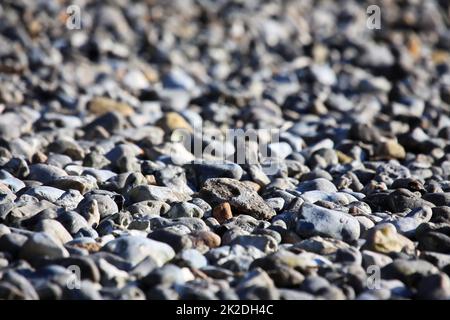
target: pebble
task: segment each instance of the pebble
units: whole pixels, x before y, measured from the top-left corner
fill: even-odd
[[[174,202],[185,201],[190,199],[190,196],[169,188],[165,187],[146,185],[139,185],[129,191],[128,195],[133,202],[139,202],[149,200],[163,201]]]
[[[360,227],[358,221],[353,217],[345,213],[320,207],[314,204],[304,203],[300,211],[301,218],[297,224],[296,230],[299,235],[303,237],[308,237],[316,235],[330,237],[339,240],[350,242],[357,240],[360,235]]]
[[[50,182],[58,177],[67,176],[67,173],[59,167],[43,164],[34,164],[29,167],[30,172],[29,172],[28,178],[26,179],[39,181],[45,184]]]
[[[426,206],[421,208],[417,208],[413,210],[404,217],[400,217],[399,219],[392,222],[392,223],[396,228],[398,232],[410,238],[414,236],[417,228],[421,223],[427,222],[431,219],[432,211],[430,207]]]
[[[420,1],[383,2],[383,32],[357,32],[367,19],[367,7],[359,2],[345,3],[310,1],[297,2],[239,1],[153,1],[151,7],[144,1],[111,1],[91,6],[89,1],[77,1],[82,13],[82,29],[67,30],[64,19],[50,19],[66,9],[64,1],[3,1],[0,12],[1,29],[7,31],[0,39],[0,299],[44,300],[241,299],[385,300],[449,299],[450,249],[450,106],[449,23],[441,14],[445,1],[429,0],[425,8]],[[81,267],[81,289],[69,290],[66,282],[73,279],[72,264]],[[381,267],[380,289],[371,289],[369,266]]]
[[[260,219],[269,219],[276,214],[273,209],[267,205],[261,197],[254,191],[241,182],[227,178],[215,178],[207,180],[200,191],[200,196],[208,202],[215,204],[219,204],[223,202],[228,202],[232,208],[237,213],[242,213],[250,215]]]
[[[413,242],[407,238],[398,233],[397,232],[395,226],[389,223],[385,223],[376,226],[367,232],[365,237],[367,242],[363,246],[368,249],[379,253],[388,254],[392,252],[399,252],[403,251],[408,252],[414,252],[415,246]]]
[[[56,220],[48,219],[42,219],[36,224],[35,229],[35,230],[39,232],[43,232],[49,235],[58,242],[62,245],[74,239],[72,237],[70,234],[64,227],[61,223]]]
[[[186,266],[191,268],[198,269],[204,268],[208,263],[207,260],[198,250],[194,249],[188,249],[183,251],[182,251],[179,257],[183,264],[186,264]]]
[[[133,265],[136,265],[147,257],[153,258],[159,266],[163,265],[174,257],[175,253],[171,247],[165,243],[138,236],[124,236],[109,242],[103,246],[102,251],[113,253],[118,255]]]
[[[89,176],[64,176],[55,179],[51,182],[51,186],[62,190],[66,190],[73,189],[79,191],[82,195],[94,189],[98,188],[96,180]]]
[[[416,287],[424,277],[439,273],[438,269],[430,263],[426,261],[422,260],[416,260],[396,259],[391,263],[387,265],[381,269],[381,275],[383,279],[397,279],[410,286]]]
[[[450,297],[450,280],[448,276],[444,273],[437,274],[433,274],[423,277],[420,281],[418,285],[418,290],[417,295],[420,299],[431,300],[448,300]]]
[[[388,140],[380,143],[376,151],[376,152],[381,158],[394,159],[404,159],[406,155],[406,153],[404,147],[397,142],[392,140]]]
[[[204,161],[200,162],[197,161],[183,165],[194,178],[194,180],[198,186],[202,186],[208,179],[213,178],[229,178],[233,179],[240,180],[243,174],[243,170],[238,164],[232,163],[228,163],[209,161]]]
[[[367,268],[372,265],[377,265],[375,266],[383,267],[386,265],[390,264],[393,260],[392,258],[387,255],[380,253],[368,250],[363,250],[362,253],[363,265]]]
[[[202,209],[196,205],[188,202],[177,202],[179,203],[174,203],[168,212],[164,214],[169,218],[173,218],[188,217],[202,218],[204,213]]]
[[[192,234],[192,239],[195,246],[204,245],[205,245],[210,248],[215,248],[220,246],[221,242],[221,238],[216,234],[210,231],[199,231],[201,232],[196,232]]]
[[[238,244],[244,246],[249,246],[254,247],[266,253],[272,252],[277,250],[277,243],[273,238],[265,236],[253,235],[240,235],[231,241],[230,245],[233,245]]]
[[[331,238],[323,238],[319,236],[314,236],[307,239],[303,240],[299,242],[294,245],[295,248],[299,248],[306,251],[322,255],[327,255],[336,253],[339,249],[343,248],[347,248],[350,246],[345,242],[339,240]]]
[[[70,256],[68,252],[57,240],[45,233],[40,232],[34,234],[29,237],[20,250],[19,255],[22,259],[29,260],[62,258]]]
[[[307,181],[306,181],[299,184],[296,189],[300,192],[304,193],[310,191],[321,191],[325,193],[332,193],[337,192],[337,189],[333,183],[324,178],[319,178]]]
[[[5,185],[13,191],[13,192],[17,192],[22,189],[26,187],[25,183],[21,181],[22,180],[16,178],[7,171],[5,170],[1,170],[0,173],[0,182]]]
[[[169,134],[178,129],[182,129],[188,131],[186,132],[192,133],[193,129],[183,116],[175,112],[167,112],[157,123],[157,125],[162,128],[165,132]]]
[[[89,193],[85,194],[83,200],[78,203],[77,210],[80,212],[85,212],[90,210],[92,201],[95,200],[97,203],[98,210],[100,215],[100,218],[104,218],[112,215],[118,212],[119,210],[117,203],[107,194],[95,193]]]
[[[221,224],[228,220],[232,218],[233,216],[230,204],[228,202],[224,202],[224,203],[217,205],[213,210],[213,217]]]
[[[96,97],[89,101],[88,110],[92,113],[96,115],[100,115],[104,114],[108,112],[114,111],[126,116],[133,114],[134,112],[133,108],[125,103],[121,103],[109,98],[103,97]]]
[[[142,216],[151,216],[155,215],[157,216],[166,214],[169,211],[171,207],[166,203],[162,201],[153,200],[149,200],[147,201],[143,201],[137,202],[127,207],[127,209],[130,213],[135,214]]]

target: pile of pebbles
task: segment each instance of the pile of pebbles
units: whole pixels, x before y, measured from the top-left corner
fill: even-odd
[[[300,1],[178,0],[52,1],[1,0],[0,9],[0,299],[449,299],[450,293],[450,13],[448,1]],[[274,171],[268,173],[257,149],[255,164],[217,160],[222,156],[233,157],[238,150],[231,141],[214,140],[229,129],[278,129],[279,141],[265,141]],[[172,137],[177,128],[193,132],[202,127],[201,144],[213,146],[213,156],[200,156]],[[367,29],[367,6],[378,3],[381,10],[381,29]],[[66,10],[70,4],[80,8],[81,29],[71,28]]]

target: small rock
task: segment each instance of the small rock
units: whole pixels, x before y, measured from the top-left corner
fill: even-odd
[[[157,125],[163,129],[167,134],[171,134],[174,130],[178,129],[182,129],[188,131],[186,132],[192,133],[193,129],[189,123],[179,114],[175,112],[167,112],[157,123]]]
[[[233,179],[240,180],[243,174],[242,168],[237,164],[233,163],[229,163],[221,161],[196,161],[184,165],[189,174],[193,176],[198,186],[201,187],[204,183],[206,181],[211,178],[229,178]]]
[[[301,209],[301,213],[302,218],[298,221],[296,230],[299,235],[305,237],[310,237],[316,235],[329,237],[350,242],[358,239],[360,235],[360,229],[359,222],[353,217],[345,213],[333,210],[326,209],[313,204],[304,203]]]
[[[171,208],[165,215],[169,218],[191,217],[202,218],[204,213],[203,214],[203,210],[196,205],[188,202],[179,202],[174,204]]]
[[[367,250],[363,250],[362,253],[363,264],[366,269],[370,266],[375,265],[381,267],[383,267],[389,264],[393,261],[389,256],[379,253]]]
[[[224,202],[224,203],[217,205],[213,210],[213,217],[221,224],[226,221],[232,218],[233,217],[231,207],[229,203],[228,202]]]
[[[88,103],[88,108],[90,112],[96,115],[102,115],[108,112],[114,111],[119,113],[125,116],[128,116],[134,114],[133,108],[125,103],[121,103],[111,99],[104,97],[95,97]]]
[[[43,232],[51,236],[51,237],[62,245],[72,240],[73,239],[69,232],[67,231],[61,223],[56,220],[48,219],[43,219],[38,222],[35,227],[35,230],[39,232]]]
[[[426,276],[422,278],[418,285],[418,290],[417,295],[420,299],[431,300],[448,300],[450,297],[450,278],[444,273],[439,273],[437,274],[433,274]]]
[[[397,279],[403,282],[409,286],[417,286],[423,278],[433,274],[438,274],[439,270],[429,262],[422,260],[414,260],[398,259],[393,262],[387,265],[381,269],[381,275],[383,279]]]
[[[148,200],[152,200],[168,202],[178,202],[190,200],[190,196],[171,189],[167,187],[163,187],[148,185],[139,185],[128,192],[131,201],[135,202],[139,202]]]
[[[45,233],[36,233],[31,235],[28,239],[24,244],[19,253],[20,257],[26,260],[43,259],[47,258],[48,259],[61,258],[68,257],[69,255],[68,251],[60,244],[50,236]]]
[[[27,179],[39,181],[45,184],[50,182],[55,179],[63,176],[67,176],[67,173],[63,170],[57,167],[49,165],[43,164],[34,164],[29,167],[30,171],[29,175],[28,175]]]
[[[205,267],[208,263],[207,260],[198,250],[194,249],[186,249],[188,250],[183,250],[179,256],[179,258],[182,262],[184,265],[185,263],[187,267],[198,269]]]
[[[240,235],[235,238],[235,239],[231,241],[230,245],[238,244],[244,246],[251,246],[257,248],[262,251],[266,253],[268,253],[276,251],[278,247],[277,243],[272,237],[259,235]]]
[[[148,234],[148,238],[161,242],[165,243],[171,246],[176,253],[177,253],[185,249],[188,249],[192,247],[192,241],[189,236],[185,235],[179,234],[173,231],[162,229],[158,229]]]
[[[406,153],[404,147],[394,140],[388,140],[380,143],[377,149],[376,153],[379,157],[387,159],[404,159],[406,155]]]
[[[337,189],[335,185],[331,182],[326,179],[322,178],[317,178],[317,179],[306,181],[301,183],[297,186],[296,190],[303,193],[309,191],[322,191],[328,193],[338,192],[337,191]]]
[[[376,252],[388,254],[392,252],[400,252],[402,251],[412,253],[415,249],[414,243],[410,240],[402,235],[397,233],[396,229],[393,225],[388,223],[384,223],[376,226],[367,232],[366,237],[366,242],[364,246],[367,250],[371,250]]]
[[[85,213],[89,211],[92,205],[92,200],[96,200],[97,204],[101,219],[102,218],[108,217],[120,211],[117,204],[109,195],[96,193],[89,193],[84,195],[84,199],[79,203],[76,209],[79,212]]]
[[[236,213],[242,213],[251,215],[259,219],[269,219],[275,215],[275,211],[265,203],[263,199],[254,191],[239,181],[227,178],[216,178],[207,180],[200,191],[200,196],[212,205],[217,205],[227,201]]]
[[[175,255],[174,251],[168,244],[138,236],[125,236],[108,242],[102,249],[102,251],[110,252],[116,254],[129,262],[133,265],[136,265],[148,256],[154,259],[158,264],[160,266],[164,265],[167,261],[171,260]]]
[[[64,190],[74,189],[79,191],[81,194],[85,194],[85,193],[90,191],[90,190],[98,188],[95,178],[94,180],[91,176],[63,176],[65,177],[60,177],[53,180],[50,184],[52,186],[59,189]]]
[[[221,239],[218,235],[213,232],[209,231],[200,231],[202,232],[197,232],[192,234],[192,236],[193,242],[195,246],[204,245],[205,245],[210,248],[214,248],[219,247],[221,243]]]

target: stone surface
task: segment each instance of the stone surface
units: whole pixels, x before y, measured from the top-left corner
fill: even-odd
[[[224,202],[224,203],[217,205],[213,210],[213,217],[220,223],[222,223],[232,218],[233,216],[230,204],[228,202]]]
[[[43,259],[47,258],[48,259],[68,257],[69,255],[68,251],[59,243],[54,238],[49,235],[45,233],[36,233],[31,235],[28,239],[23,245],[19,253],[20,257],[26,260]]]
[[[450,249],[450,29],[447,0],[382,1],[382,30],[365,30],[375,26],[370,1],[260,1],[167,1],[161,0],[75,1],[69,9],[67,0],[25,1],[0,1],[0,299],[55,300],[237,300],[296,299],[319,300],[392,300],[449,299]],[[81,13],[81,28],[72,25],[79,21],[74,8]],[[356,312],[350,307],[342,316]],[[124,311],[133,316],[133,308]],[[369,309],[357,315],[365,317]]]
[[[137,264],[147,257],[151,257],[161,266],[173,258],[175,254],[172,248],[168,245],[162,242],[157,241],[138,236],[124,236],[109,242],[103,246],[102,251],[110,252],[118,255],[134,265]]]

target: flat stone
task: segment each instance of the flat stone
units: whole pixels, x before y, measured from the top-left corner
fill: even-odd
[[[8,171],[4,170],[0,170],[0,183],[1,183],[7,186],[14,192],[17,192],[25,187],[25,183],[23,182],[19,179],[10,174]]]
[[[60,198],[64,193],[64,191],[53,187],[45,186],[38,186],[40,187],[35,187],[28,190],[27,190],[26,194],[28,194],[37,198],[41,200],[46,200],[55,203],[59,197]]]
[[[393,259],[386,255],[376,252],[367,250],[363,250],[362,253],[363,265],[367,268],[370,266],[375,265],[381,267],[383,267],[389,264],[393,261]]]
[[[62,190],[67,190],[71,189],[78,190],[82,195],[89,191],[98,188],[96,179],[91,176],[63,176],[65,177],[60,177],[53,180],[49,185]]]
[[[29,175],[28,175],[27,179],[39,181],[45,184],[50,182],[58,177],[67,176],[67,173],[62,169],[54,166],[43,164],[34,164],[29,167],[30,171]]]
[[[64,227],[61,223],[56,220],[48,219],[43,219],[38,222],[35,227],[35,230],[39,232],[43,232],[51,236],[52,237],[62,245],[74,239],[72,237],[70,234]]]
[[[405,151],[404,147],[397,142],[393,140],[388,140],[380,143],[378,147],[376,152],[378,156],[382,158],[393,159],[404,159],[406,155],[406,151]]]
[[[21,249],[19,254],[21,258],[26,260],[43,259],[49,259],[69,257],[68,251],[60,244],[49,235],[39,232],[41,233],[36,233],[30,236]]]
[[[171,189],[167,187],[163,187],[150,185],[140,185],[130,190],[128,194],[132,202],[139,202],[148,200],[152,200],[168,202],[178,202],[190,200],[190,196]]]
[[[231,241],[230,245],[238,244],[244,246],[251,246],[255,247],[264,252],[268,253],[276,251],[278,247],[277,243],[272,237],[259,235],[240,235],[235,238],[235,239]]]
[[[407,238],[397,233],[396,229],[393,225],[388,223],[384,223],[376,226],[372,229],[367,232],[365,237],[367,242],[364,244],[364,248],[377,252],[381,253],[402,252],[400,251],[413,252],[415,247],[413,242]]]
[[[299,248],[307,251],[322,255],[326,255],[336,253],[340,249],[350,247],[347,243],[340,240],[335,239],[331,238],[323,238],[319,236],[314,236],[310,238],[303,240],[299,242],[294,245],[295,248]]]
[[[418,288],[417,296],[421,299],[430,300],[448,300],[450,297],[450,278],[444,273],[437,274],[433,274],[423,277],[419,283]]]
[[[207,161],[196,161],[189,163],[184,166],[188,171],[195,179],[198,186],[202,186],[207,179],[214,178],[229,178],[233,179],[240,180],[243,174],[243,170],[238,164],[221,161]]]
[[[213,217],[221,224],[226,221],[232,218],[233,216],[230,204],[228,202],[224,202],[224,203],[217,205],[213,210]]]
[[[423,278],[433,274],[437,274],[440,272],[437,268],[427,261],[421,260],[414,260],[398,259],[393,262],[383,267],[381,271],[381,275],[383,279],[397,279],[403,282],[409,286],[417,286]]]
[[[309,191],[322,191],[328,193],[332,193],[337,192],[337,188],[336,187],[333,183],[326,179],[322,178],[316,178],[318,179],[310,180],[301,183],[297,186],[296,190],[303,193]]]
[[[168,244],[138,236],[125,236],[108,242],[102,249],[102,251],[110,252],[116,254],[129,262],[133,265],[136,265],[148,256],[152,258],[161,266],[170,260],[175,256],[174,250]]]
[[[169,211],[165,214],[168,218],[172,218],[189,217],[202,218],[204,213],[202,209],[196,205],[188,202],[177,202],[179,203],[174,203]]]
[[[90,204],[92,200],[96,200],[98,206],[98,210],[101,218],[108,217],[120,211],[117,204],[109,195],[94,193],[85,194],[84,199],[80,201],[76,209],[80,212],[84,211],[92,205]]]
[[[359,223],[355,218],[348,214],[339,211],[331,210],[312,204],[304,203],[300,212],[302,218],[298,221],[296,230],[299,235],[305,237],[310,237],[316,235],[334,238],[335,239],[350,242],[358,239],[360,235],[360,228]]]
[[[200,196],[213,206],[217,205],[227,201],[236,213],[242,213],[250,215],[258,219],[269,219],[275,215],[275,211],[265,203],[263,199],[253,190],[241,182],[233,179],[225,178],[216,178],[207,180],[200,191]]]

